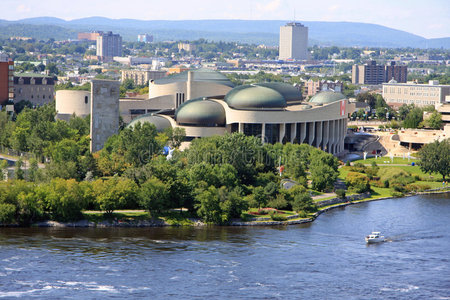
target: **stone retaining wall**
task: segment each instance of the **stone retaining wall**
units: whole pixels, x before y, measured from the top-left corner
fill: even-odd
[[[339,198],[335,198],[321,201],[316,202],[316,205],[319,207],[327,206],[336,204],[343,203],[350,201],[361,200],[367,198],[371,196],[370,192],[366,192],[364,193],[347,196],[343,199]]]

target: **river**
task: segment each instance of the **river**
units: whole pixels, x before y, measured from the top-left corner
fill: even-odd
[[[443,194],[387,200],[348,206],[327,212],[310,224],[274,227],[143,228],[96,229],[92,228],[53,229],[49,228],[0,228],[0,298],[10,299],[23,298],[46,299],[134,299],[138,298],[157,299],[406,299],[450,299],[450,194]],[[384,244],[365,245],[364,236],[373,230],[382,231],[388,239]]]

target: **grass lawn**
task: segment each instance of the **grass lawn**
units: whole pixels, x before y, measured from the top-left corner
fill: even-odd
[[[138,210],[132,210],[120,211],[121,210],[113,212],[110,216],[105,216],[103,211],[82,211],[83,215],[86,220],[97,223],[106,220],[119,220],[128,221],[147,220],[151,219],[150,213],[146,211]]]
[[[370,164],[374,161],[378,164],[385,164],[385,162],[389,161],[388,165],[389,164],[409,164],[409,165],[413,162],[417,163],[420,160],[411,158],[408,162],[408,160],[407,158],[403,159],[403,157],[395,157],[393,158],[393,162],[391,162],[391,158],[387,156],[383,156],[385,157],[378,157],[377,159],[373,158],[369,158],[365,160],[358,160],[351,162],[353,163],[357,163]]]
[[[253,213],[258,212],[259,209],[257,208],[250,208],[249,210],[243,213],[243,214],[245,217],[246,218],[271,218],[269,214],[261,215],[254,215],[249,213]],[[282,212],[282,215],[288,217],[296,214],[297,213],[293,211],[279,210],[278,211],[278,212]]]
[[[83,215],[86,220],[97,223],[107,220],[115,220],[127,222],[133,221],[152,220],[150,213],[148,211],[138,210],[118,210],[113,212],[110,216],[106,215],[101,211],[84,211]],[[194,223],[189,219],[190,215],[186,212],[174,211],[169,211],[171,212],[166,212],[161,216],[158,217],[158,219],[166,221],[169,225],[190,225]]]

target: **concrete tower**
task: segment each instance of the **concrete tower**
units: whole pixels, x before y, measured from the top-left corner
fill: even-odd
[[[280,27],[279,57],[280,60],[285,60],[289,59],[298,60],[306,60],[309,58],[307,49],[308,45],[308,27],[296,22],[292,22]]]
[[[120,82],[118,81],[102,80],[93,80],[91,84],[91,106],[90,110],[91,114],[90,131],[91,142],[90,147],[91,152],[96,152],[102,149],[107,139],[114,134],[118,133],[119,125],[119,108]]]

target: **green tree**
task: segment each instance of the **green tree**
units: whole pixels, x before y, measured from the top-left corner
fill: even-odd
[[[152,214],[158,214],[165,210],[169,208],[168,202],[169,198],[169,193],[167,187],[163,182],[156,178],[151,178],[141,185],[139,192],[139,202],[141,206],[147,210]]]
[[[422,109],[418,108],[413,108],[413,109],[409,111],[405,118],[403,122],[403,127],[406,128],[418,128],[419,124],[423,121],[423,113]]]
[[[425,120],[426,126],[432,129],[433,129],[437,130],[441,128],[443,123],[442,120],[442,116],[440,112],[434,111],[429,117],[429,118]]]
[[[195,199],[196,203],[195,207],[197,211],[198,216],[202,218],[206,223],[211,223],[220,224],[222,221],[222,213],[220,204],[219,195],[218,189],[213,186],[209,186],[208,188],[202,191],[196,195]]]
[[[114,176],[116,177],[111,178],[108,180],[104,181],[100,179],[93,182],[93,189],[95,197],[95,201],[100,209],[106,213],[104,214],[111,215],[114,210],[124,208],[137,208],[138,197],[137,192],[137,187],[136,183],[129,179],[125,178],[121,178]]]
[[[441,142],[437,141],[429,144],[424,145],[418,153],[419,159],[420,157],[419,165],[422,171],[426,173],[431,173],[435,172],[441,174],[444,181],[450,173],[450,143],[448,139]]]
[[[74,179],[66,180],[57,178],[52,180],[50,183],[38,186],[36,190],[36,199],[41,199],[43,203],[45,211],[49,216],[51,220],[64,221],[73,221],[82,218],[81,211],[87,207],[87,203],[84,197],[83,191],[78,183]]]
[[[14,174],[15,179],[19,180],[23,180],[24,178],[24,170],[22,168],[24,164],[24,163],[21,157],[16,161],[15,165],[15,169]]]
[[[309,193],[299,193],[294,197],[294,201],[293,202],[292,207],[294,211],[298,212],[302,211],[306,213],[309,212],[313,212],[317,210],[317,209]]]

